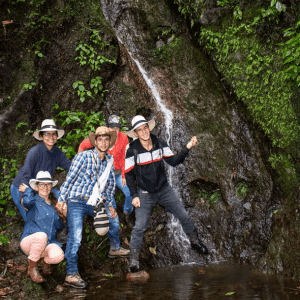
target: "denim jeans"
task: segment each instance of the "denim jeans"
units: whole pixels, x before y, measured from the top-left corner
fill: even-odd
[[[81,244],[83,227],[84,217],[87,215],[94,217],[93,206],[87,205],[87,201],[85,200],[74,198],[70,198],[67,203],[68,207],[67,218],[68,229],[69,229],[68,235],[68,239],[65,253],[65,257],[67,262],[67,267],[66,265],[68,275],[78,273],[78,268],[77,264],[78,256],[78,251]],[[119,229],[119,218],[112,219],[109,209],[105,209],[109,217],[110,226],[108,234],[111,249],[115,250],[120,248],[120,242],[118,233]]]
[[[135,216],[136,218],[134,227],[131,235],[130,248],[133,249],[139,249],[142,247],[143,239],[144,232],[146,231],[149,219],[153,208],[156,203],[162,206],[169,212],[173,214],[180,222],[182,226],[185,233],[188,234],[194,231],[195,227],[190,218],[182,203],[170,185],[166,184],[161,190],[155,193],[149,193],[140,189],[138,192],[138,195],[140,199],[140,207],[135,208]]]
[[[26,219],[26,213],[27,213],[20,201],[21,197],[20,193],[19,192],[19,187],[15,186],[16,185],[11,185],[10,192],[13,200],[18,209],[18,210],[22,217],[25,223]],[[53,192],[56,198],[58,199],[59,195],[59,190],[53,188],[52,187],[51,192]]]
[[[123,212],[126,214],[130,214],[133,210],[132,199],[132,195],[131,197],[130,191],[126,183],[122,188],[122,175],[120,174],[117,175],[115,175],[115,179],[117,188],[120,189],[123,194],[124,194],[125,198],[123,209]]]

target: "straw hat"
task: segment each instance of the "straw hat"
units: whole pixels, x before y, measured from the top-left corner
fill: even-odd
[[[101,126],[97,128],[95,133],[93,132],[92,131],[89,135],[89,139],[92,145],[95,146],[95,140],[97,136],[104,135],[109,135],[110,137],[110,144],[109,148],[112,148],[115,143],[117,138],[117,134],[116,131],[110,131],[108,127],[105,126]]]
[[[53,181],[49,172],[47,171],[39,171],[36,176],[36,179],[31,179],[29,182],[30,187],[34,190],[37,191],[37,183],[41,182],[46,183],[52,183],[52,187],[56,186],[58,182],[57,180]]]
[[[134,130],[138,127],[144,124],[148,123],[148,125],[151,132],[155,126],[155,120],[153,119],[149,121],[145,121],[147,120],[143,117],[144,116],[138,115],[133,118],[131,124],[132,122],[132,129],[130,131],[126,132],[127,136],[131,137],[132,138],[136,138],[135,133],[134,135]]]
[[[45,119],[42,123],[41,128],[40,130],[36,130],[33,134],[33,135],[37,140],[41,141],[42,139],[39,135],[40,132],[43,131],[57,131],[58,136],[57,139],[60,139],[64,134],[64,130],[60,129],[57,129],[56,125],[53,119]]]

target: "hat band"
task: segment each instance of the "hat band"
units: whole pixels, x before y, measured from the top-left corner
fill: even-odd
[[[143,123],[149,123],[145,120],[141,120],[137,121],[133,126],[133,130],[134,129],[136,128],[138,124]]]
[[[57,127],[54,125],[46,125],[42,127],[41,126],[41,130],[50,128],[51,129],[57,130]]]
[[[48,178],[38,178],[35,180],[40,181],[46,181],[44,180],[52,181],[51,177],[50,179]]]

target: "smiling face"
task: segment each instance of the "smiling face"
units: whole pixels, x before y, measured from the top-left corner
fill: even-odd
[[[55,144],[57,140],[57,131],[44,131],[42,136],[42,140],[47,148],[50,150],[52,149],[52,148]]]
[[[51,191],[52,185],[52,183],[46,182],[38,182],[36,186],[37,191],[40,197],[45,198],[43,199],[48,199],[48,197]]]
[[[102,153],[106,152],[109,148],[110,144],[110,135],[100,135],[96,137],[95,141],[95,145],[98,151],[102,152]]]
[[[141,125],[134,130],[135,136],[141,140],[142,141],[149,141],[150,139],[150,129],[148,123]]]

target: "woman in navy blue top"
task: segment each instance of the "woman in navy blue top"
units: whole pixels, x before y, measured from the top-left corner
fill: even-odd
[[[69,170],[71,162],[60,149],[55,146],[56,141],[63,136],[65,130],[58,129],[52,119],[47,119],[42,122],[41,129],[34,132],[33,136],[38,140],[42,142],[30,149],[28,153],[23,167],[19,170],[18,174],[13,181],[11,187],[11,195],[15,204],[17,207],[24,221],[26,221],[26,211],[19,201],[22,197],[22,193],[19,192],[19,186],[22,184],[29,185],[29,180],[32,178],[36,178],[37,173],[41,170],[48,171],[52,177],[57,167],[61,167],[66,170]],[[59,196],[59,191],[55,189],[51,189],[57,199]]]
[[[30,188],[24,184],[20,185],[19,191],[24,192],[23,199],[23,204],[27,210],[27,220],[25,223],[20,245],[23,251],[28,257],[28,273],[33,281],[39,283],[45,280],[38,271],[38,261],[42,265],[44,275],[51,274],[51,264],[56,264],[60,262],[64,259],[64,254],[61,248],[62,245],[56,240],[57,231],[65,226],[62,221],[63,216],[59,216],[55,207],[57,200],[51,192],[51,188],[57,184],[57,181],[52,181],[49,171],[39,171],[36,178],[29,181]],[[34,189],[38,193],[33,193]]]

